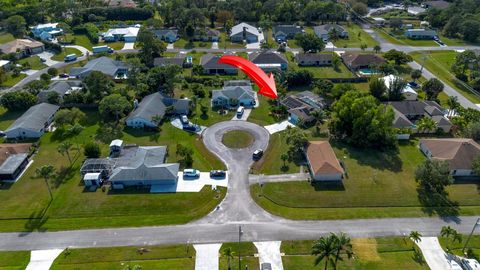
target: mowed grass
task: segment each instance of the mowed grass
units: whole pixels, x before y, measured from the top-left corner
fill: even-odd
[[[228,258],[222,254],[226,248],[230,248],[234,252],[233,256],[230,260],[230,265],[232,270],[241,270],[247,269],[252,270],[260,270],[259,265],[259,261],[258,257],[253,256],[258,253],[258,252],[255,246],[252,242],[241,242],[240,245],[237,243],[223,243],[220,252],[219,265],[219,269],[228,269]],[[239,269],[238,258],[240,254],[240,269]]]
[[[64,61],[64,59],[67,55],[71,54],[75,54],[78,57],[82,56],[82,52],[75,48],[63,48],[61,52],[53,56],[51,59],[57,61]]]
[[[307,70],[311,72],[315,78],[353,78],[354,74],[341,62],[340,63],[338,69],[336,69],[332,66],[323,66],[319,67],[311,66],[298,66],[294,59],[294,55],[290,52],[285,53],[289,63],[289,69],[294,70]],[[322,52],[326,54],[331,54],[331,52]]]
[[[30,259],[30,251],[0,251],[0,269],[5,270],[16,270],[20,270],[25,269]]]
[[[444,250],[447,250],[447,246],[449,248],[450,252],[456,255],[464,257],[465,256],[462,252],[462,250],[466,243],[467,243],[468,235],[462,235],[462,240],[460,243],[455,241],[456,242],[452,242],[451,239],[448,239],[444,237],[440,237],[438,238],[441,245]],[[478,261],[480,258],[480,235],[472,235],[472,236],[468,243],[466,247],[465,252],[468,252],[470,248],[471,249],[473,257],[477,259]],[[473,228],[473,223],[472,226]]]
[[[5,79],[0,85],[0,86],[5,87],[11,87],[15,85],[27,76],[26,74],[21,73],[17,76],[15,76],[10,72],[6,74],[6,78]]]
[[[455,61],[455,57],[457,53],[453,51],[429,51],[428,53],[414,52],[410,54],[414,59],[417,63],[421,64],[433,74],[446,83],[458,91],[468,99],[474,103],[480,103],[480,97],[476,95],[466,88],[453,74],[450,69],[452,65]]]
[[[11,41],[15,39],[10,33],[5,32],[1,31],[3,32],[0,32],[0,44],[3,44]]]
[[[50,269],[54,270],[73,269],[77,270],[98,269],[124,269],[128,266],[133,266],[138,265],[145,269],[159,269],[163,270],[176,269],[194,269],[195,259],[195,250],[192,245],[164,245],[160,246],[136,247],[120,247],[98,248],[74,249],[69,249],[58,256]]]
[[[402,238],[394,237],[396,238],[367,238],[365,239],[353,238],[352,242],[354,254],[354,258],[350,259],[346,258],[338,262],[337,269],[354,269],[358,270],[363,269],[367,270],[384,269],[429,269],[421,253],[416,254],[412,249],[412,245],[409,241],[405,242]],[[281,252],[286,253],[282,258],[284,269],[289,270],[318,269],[324,269],[324,261],[315,267],[314,264],[315,256],[311,256],[311,248],[315,241],[283,241],[281,247]],[[333,269],[330,263],[329,269]]]
[[[29,68],[35,70],[39,70],[44,68],[48,66],[43,63],[42,63],[39,56],[32,56],[18,60],[18,64],[23,65],[24,63],[28,63]]]
[[[228,132],[227,132],[223,135],[222,142],[224,145],[230,148],[245,148],[249,146],[253,143],[254,139],[252,135],[248,132],[240,130],[233,130]]]
[[[271,111],[272,107],[269,103],[269,99],[262,95],[258,95],[259,105],[257,108],[253,108],[248,118],[248,122],[252,122],[262,126],[270,125],[279,122],[271,115]]]
[[[348,33],[348,38],[344,39],[340,37],[337,41],[333,42],[336,47],[343,48],[360,48],[362,44],[366,44],[368,48],[372,48],[378,44],[369,34],[362,30],[360,26],[356,24],[352,23],[347,23],[349,24],[343,25],[346,29]]]
[[[72,229],[174,224],[185,223],[203,216],[210,212],[225,196],[226,189],[221,188],[214,192],[209,185],[197,193],[184,193],[150,194],[148,190],[129,190],[122,192],[103,192],[99,189],[95,192],[86,192],[81,181],[79,170],[84,159],[83,151],[72,150],[71,155],[77,155],[75,162],[70,170],[67,157],[58,153],[57,146],[63,141],[56,138],[53,133],[47,133],[39,141],[40,147],[39,152],[33,158],[33,163],[16,183],[0,191],[0,231],[20,231]],[[169,123],[165,123],[159,132],[149,132],[134,130],[121,131],[110,129],[100,123],[96,111],[87,111],[87,122],[83,123],[86,128],[76,137],[69,139],[75,146],[80,148],[87,142],[94,140],[100,141],[104,156],[108,154],[108,143],[112,138],[121,138],[126,144],[151,145],[167,145],[169,150],[167,162],[176,162],[181,158],[176,155],[177,142],[193,150],[193,167],[202,171],[214,169],[223,169],[224,165],[206,149],[199,137],[175,128]],[[44,216],[42,213],[47,207],[49,200],[48,192],[43,180],[35,176],[35,168],[48,164],[52,165],[63,174],[52,180],[54,199]],[[0,116],[10,123],[12,117],[4,114]],[[1,123],[2,127],[8,125]]]
[[[410,142],[399,147],[399,154],[374,150],[355,149],[339,144],[333,144],[336,156],[345,163],[347,177],[340,183],[318,183],[312,184],[308,181],[276,183],[265,183],[262,188],[258,185],[251,185],[252,196],[257,203],[271,213],[292,219],[339,219],[414,216],[428,216],[431,209],[423,209],[417,194],[417,184],[414,179],[415,168],[425,159],[417,147],[418,141],[412,139]],[[460,204],[460,214],[473,215],[480,213],[480,202],[478,194],[477,184],[470,182],[463,183],[459,182],[447,188],[450,199]],[[281,163],[281,159],[273,157],[272,163]]]

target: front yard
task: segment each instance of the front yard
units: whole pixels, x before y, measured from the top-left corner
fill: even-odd
[[[34,55],[26,58],[20,59],[17,64],[24,65],[24,64],[31,69],[36,70],[40,70],[48,66],[43,63],[42,63],[39,56]]]
[[[6,74],[5,79],[0,85],[2,87],[11,87],[13,86],[26,77],[28,75],[21,73],[17,76],[15,76],[10,72]]]
[[[61,52],[53,56],[51,59],[55,61],[64,61],[64,59],[67,55],[71,54],[75,54],[78,57],[82,56],[82,52],[77,49],[73,48],[63,48]]]
[[[343,25],[348,32],[349,39],[343,39],[341,38],[334,42],[334,45],[339,48],[360,48],[362,44],[367,45],[367,48],[372,48],[378,44],[369,34],[362,30],[360,26],[354,23],[350,23]]]
[[[347,174],[342,183],[318,183],[312,184],[306,181],[300,182],[270,183],[264,184],[262,188],[258,185],[251,185],[251,194],[255,201],[265,209],[271,213],[292,219],[338,219],[361,218],[397,217],[406,216],[427,216],[431,213],[446,213],[453,210],[449,207],[423,208],[416,189],[417,185],[414,179],[414,172],[418,164],[425,159],[417,147],[418,141],[412,139],[410,142],[400,145],[398,153],[355,149],[342,144],[334,143],[332,145],[338,158],[344,162]],[[450,200],[459,204],[458,214],[473,215],[480,213],[477,185],[472,182],[461,182],[447,188]],[[270,156],[272,164],[282,164],[278,153],[274,156]]]
[[[291,52],[287,52],[285,55],[288,61],[289,69],[294,70],[307,70],[311,72],[314,76],[314,78],[326,78],[324,79],[333,78],[355,78],[354,74],[347,68],[344,63],[340,61],[338,69],[336,69],[332,66],[323,66],[319,67],[313,66],[305,66],[299,67],[295,60],[294,56]],[[326,51],[323,53],[332,53]]]

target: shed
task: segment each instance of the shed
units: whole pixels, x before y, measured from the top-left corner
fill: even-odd
[[[86,173],[83,178],[84,184],[86,187],[93,186],[100,186],[102,182],[101,179],[101,173]]]

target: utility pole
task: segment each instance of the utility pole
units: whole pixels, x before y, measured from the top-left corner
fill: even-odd
[[[423,72],[423,69],[426,61],[426,57],[424,53],[422,51],[422,62],[420,71]]]
[[[241,269],[241,249],[240,245],[241,241],[241,236],[243,232],[242,233],[241,225],[239,225],[238,238],[238,269]]]
[[[465,254],[465,250],[471,237],[473,234],[477,226],[480,225],[480,218],[478,218],[472,229],[471,233],[469,235],[469,237],[468,237],[466,242],[462,250],[462,253]]]

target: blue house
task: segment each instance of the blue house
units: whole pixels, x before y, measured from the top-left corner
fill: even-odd
[[[169,43],[173,43],[178,40],[179,36],[178,35],[178,30],[176,29],[156,29],[158,30],[153,30],[153,32],[157,37],[158,38]]]
[[[51,40],[56,36],[60,35],[63,33],[63,29],[59,28],[58,27],[58,23],[48,23],[46,24],[40,24],[36,26],[34,26],[30,28],[34,36],[34,37],[39,38],[42,40]]]
[[[289,39],[293,39],[298,34],[303,34],[304,32],[303,28],[299,26],[293,25],[278,25],[273,28],[273,36],[276,41],[280,43],[281,42],[285,42]]]

